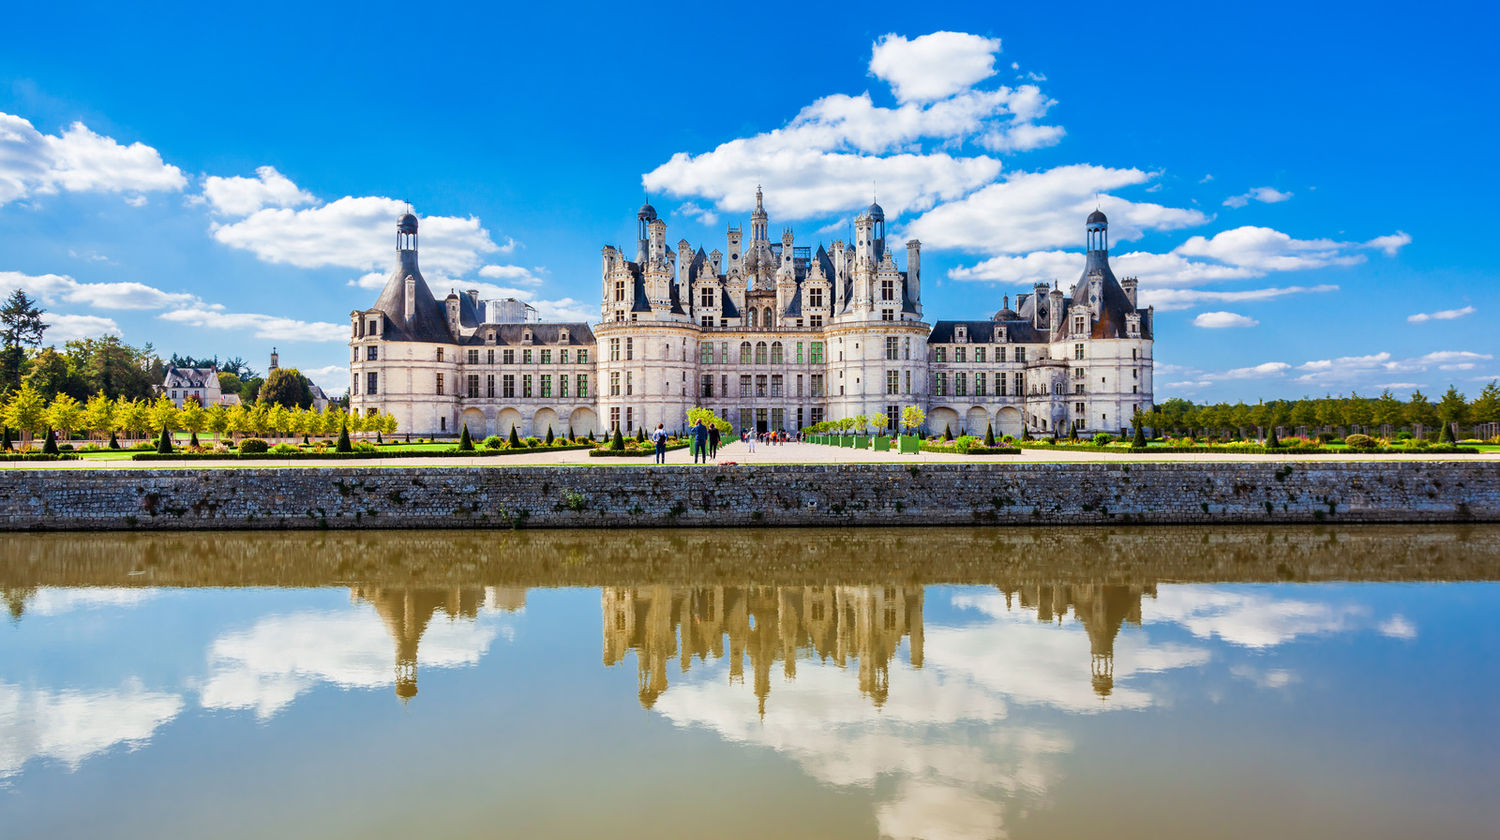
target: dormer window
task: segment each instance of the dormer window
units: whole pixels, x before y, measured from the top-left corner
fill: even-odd
[[[1001,325],[996,325],[992,334],[992,340],[996,343],[1004,343],[1008,341],[1008,328]]]
[[[1075,334],[1082,335],[1086,330],[1087,326],[1085,317],[1081,315],[1074,317],[1074,323],[1073,330]]]
[[[487,341],[493,344],[496,340],[496,332],[490,331],[487,335]]]
[[[569,340],[569,333],[567,328],[560,328],[559,333],[559,343],[567,344]]]
[[[967,342],[967,329],[966,325],[960,324],[955,327],[955,341],[959,343],[963,343]]]
[[[530,329],[523,330],[522,341],[523,344],[531,344],[533,340],[532,333]]]

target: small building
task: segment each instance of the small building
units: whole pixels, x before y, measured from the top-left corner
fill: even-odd
[[[217,367],[191,368],[167,367],[163,382],[157,389],[158,394],[167,396],[178,408],[182,408],[186,399],[195,398],[203,408],[214,405],[232,406],[239,403],[239,396],[235,394],[224,394],[221,389]]]

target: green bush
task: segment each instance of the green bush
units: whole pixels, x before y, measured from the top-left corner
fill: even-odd
[[[508,444],[510,448],[517,449],[521,447],[520,439],[516,428],[513,424],[509,432]]]
[[[609,451],[623,451],[625,448],[623,436],[617,424],[609,447]]]
[[[341,427],[341,431],[336,448],[336,452],[348,452],[353,451],[346,423]]]
[[[491,435],[483,440],[483,446],[488,449],[499,449],[504,442],[502,438],[497,435]]]
[[[1345,445],[1351,449],[1374,449],[1378,444],[1376,440],[1368,435],[1355,433],[1347,436],[1344,440]]]
[[[239,452],[247,454],[252,454],[267,453],[269,446],[266,441],[256,438],[248,438],[241,442],[239,446]]]
[[[534,436],[528,436],[523,441],[524,445],[529,448],[536,448],[541,445],[541,440]]]
[[[172,436],[171,432],[164,428],[158,438],[158,442],[156,450],[157,454],[169,454],[173,453]]]
[[[458,446],[458,451],[474,451],[473,443],[466,423],[463,424]]]
[[[1092,443],[1096,446],[1102,447],[1107,446],[1113,441],[1113,437],[1106,433],[1098,433],[1092,437]]]
[[[378,452],[378,447],[374,444],[368,441],[360,441],[353,445],[353,451],[369,453]]]
[[[281,443],[269,448],[269,452],[273,454],[298,454],[301,450],[298,446],[287,443]]]

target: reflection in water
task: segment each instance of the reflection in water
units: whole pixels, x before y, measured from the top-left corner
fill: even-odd
[[[179,536],[122,534],[18,536],[0,547],[0,583],[11,619],[0,647],[0,824],[23,826],[16,836],[77,833],[78,823],[16,822],[6,809],[41,792],[56,770],[70,774],[49,789],[79,797],[91,778],[168,771],[150,759],[167,733],[191,731],[211,743],[228,722],[190,729],[178,723],[217,714],[260,722],[260,750],[329,734],[343,715],[398,741],[405,727],[451,725],[401,746],[424,768],[446,767],[455,732],[498,730],[507,761],[467,770],[472,775],[525,767],[542,778],[570,738],[595,739],[590,720],[616,721],[624,701],[640,724],[618,751],[650,750],[656,771],[631,780],[632,796],[658,796],[662,768],[710,763],[677,784],[712,786],[722,773],[746,773],[750,755],[774,755],[819,789],[869,799],[844,836],[986,838],[1071,812],[1110,744],[1156,774],[1107,773],[1113,786],[1192,786],[1184,766],[1213,767],[1213,759],[1159,760],[1153,737],[1212,755],[1245,748],[1238,733],[1275,733],[1327,708],[1361,707],[1371,719],[1346,733],[1330,726],[1319,754],[1346,757],[1339,771],[1355,777],[1382,763],[1356,761],[1357,749],[1398,732],[1444,745],[1446,759],[1481,749],[1436,727],[1445,717],[1385,707],[1358,660],[1344,680],[1323,678],[1360,646],[1455,643],[1433,620],[1434,589],[1261,585],[1284,580],[1489,580],[1500,571],[1500,528],[1459,529],[1210,529],[979,531],[629,533],[596,547],[569,533]],[[558,787],[585,799],[617,795],[618,776],[606,762],[559,767]],[[1464,677],[1444,681],[1452,705],[1467,678],[1489,692],[1497,681],[1466,663],[1489,660],[1480,643],[1468,641]],[[483,804],[525,785],[514,777],[497,789],[448,806],[473,817],[460,834],[485,826]],[[362,749],[329,742],[328,756],[351,750],[335,773],[370,774]],[[269,816],[235,827],[245,836],[298,830]],[[738,750],[705,754],[682,739],[688,733],[706,733]],[[563,728],[532,735],[559,703],[572,703]],[[1175,736],[1223,704],[1226,725]],[[1271,692],[1296,715],[1277,721],[1275,704],[1236,699]],[[758,766],[758,786],[781,784],[778,766]],[[353,692],[392,691],[400,701],[367,702]],[[1434,773],[1404,757],[1389,773]],[[1390,796],[1408,809],[1421,805],[1417,792]],[[202,834],[205,825],[173,825],[170,834]],[[1329,813],[1360,812],[1335,797]],[[417,698],[420,679],[447,670]],[[380,717],[377,709],[399,710],[401,724]],[[566,584],[600,591],[542,592]],[[747,567],[726,556],[766,557]],[[608,691],[577,693],[603,679]],[[251,786],[246,801],[273,794]],[[1085,719],[1125,723],[1089,728]],[[1490,815],[1471,803],[1462,815]]]

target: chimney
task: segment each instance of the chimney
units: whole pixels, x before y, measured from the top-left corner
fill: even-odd
[[[1137,306],[1137,300],[1138,278],[1133,276],[1127,276],[1121,282],[1121,286],[1130,304],[1133,308]]]

